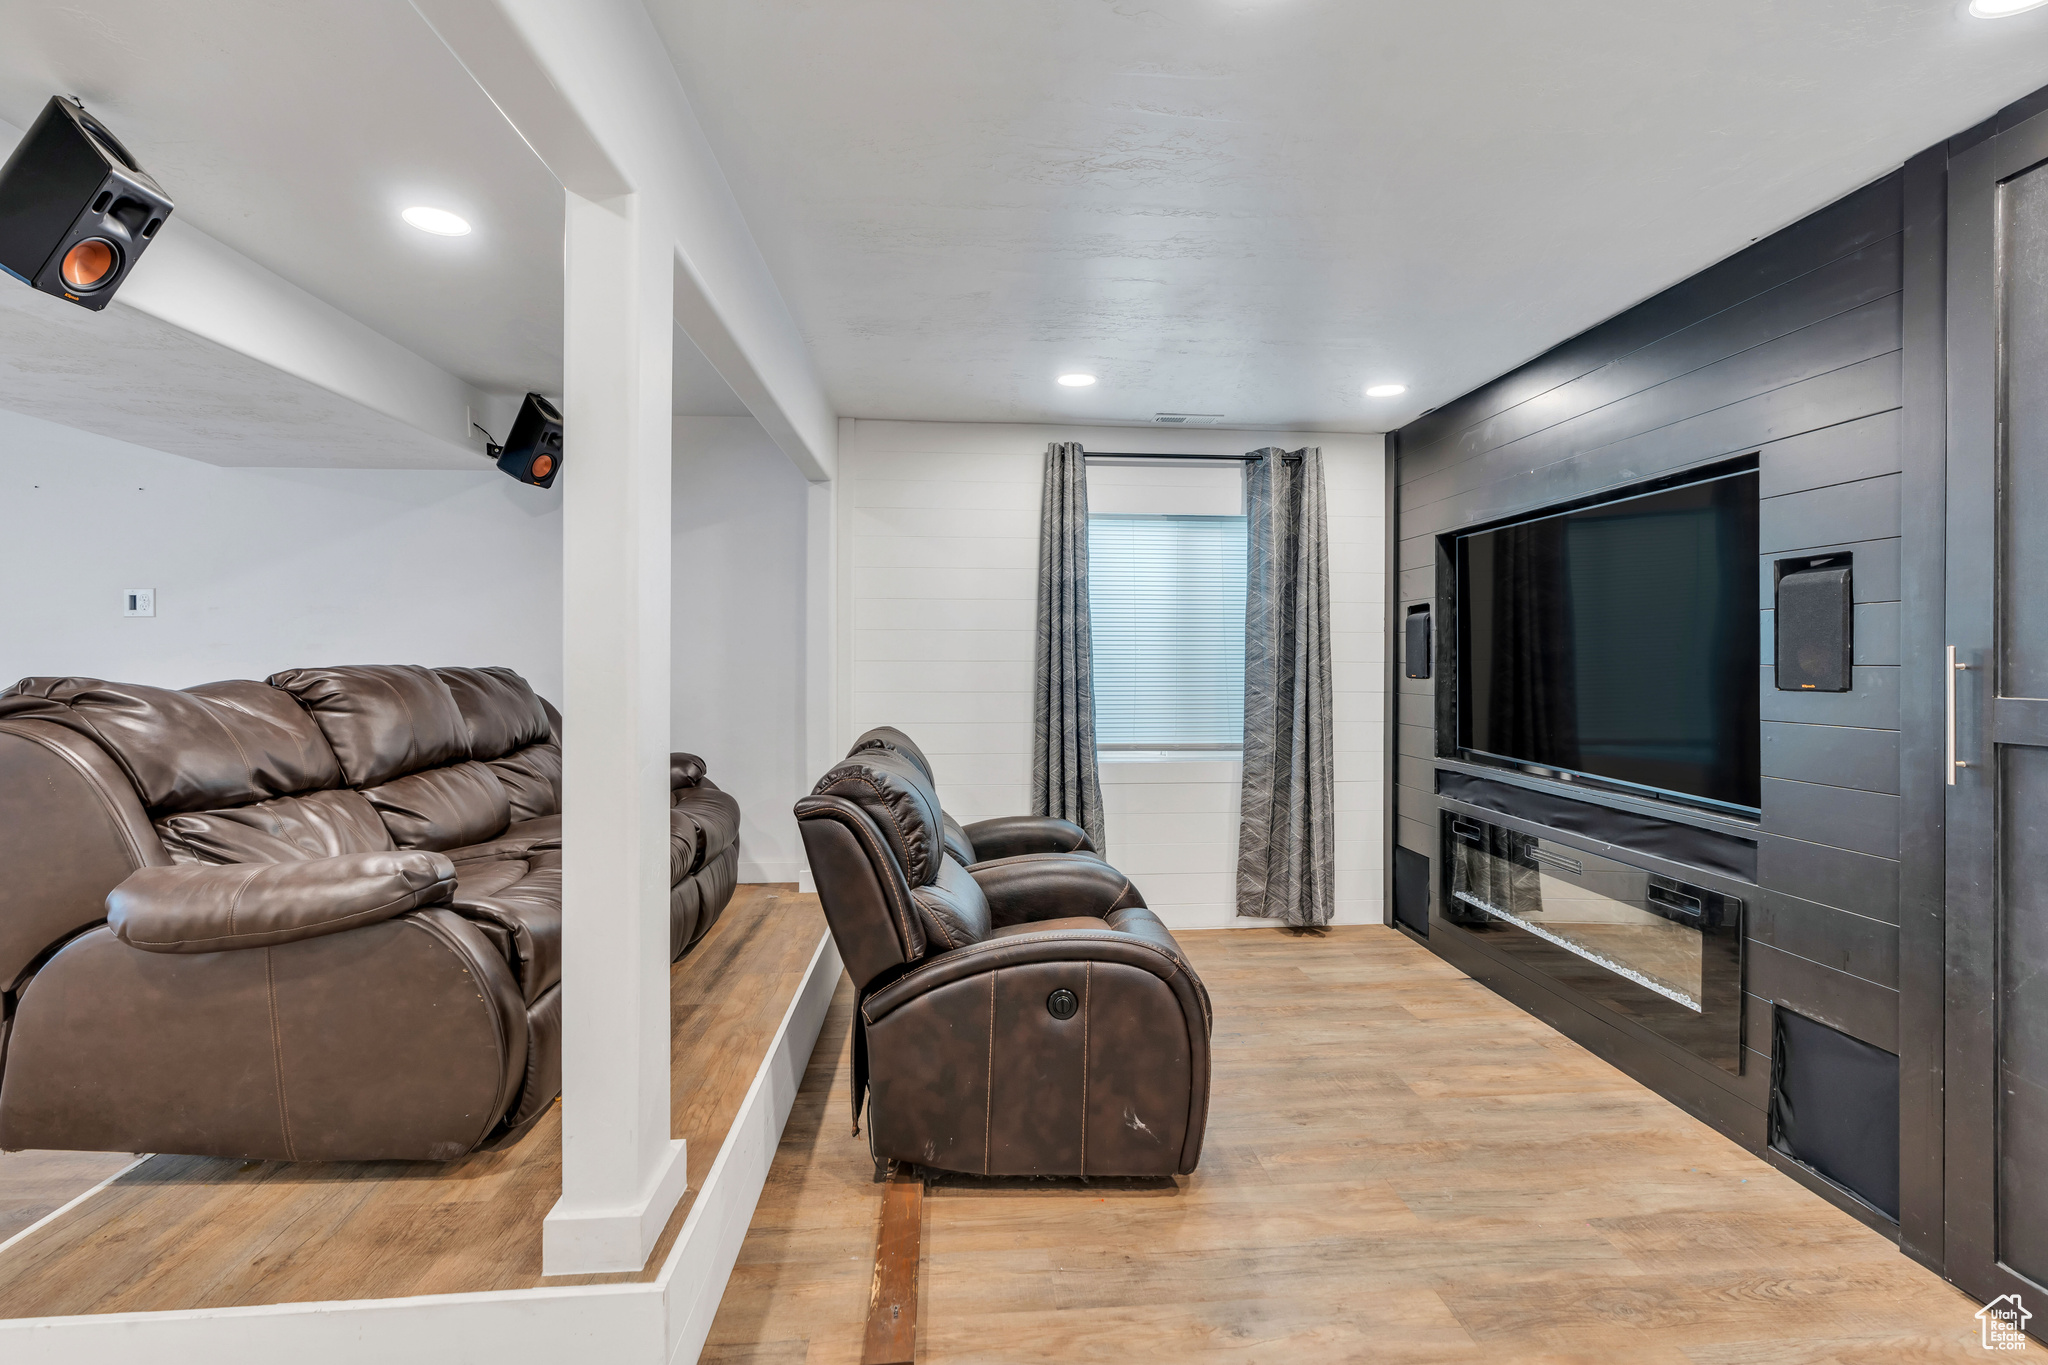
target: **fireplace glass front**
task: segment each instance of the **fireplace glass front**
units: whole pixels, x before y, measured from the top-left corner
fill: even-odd
[[[1444,813],[1445,919],[1603,1008],[1618,1012],[1729,1071],[1741,1070],[1741,899],[1471,817]]]

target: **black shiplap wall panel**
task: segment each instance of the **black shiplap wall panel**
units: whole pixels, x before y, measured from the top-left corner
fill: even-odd
[[[1763,887],[1887,922],[1897,922],[1899,895],[1899,866],[1896,861],[1788,838],[1765,835],[1758,842],[1758,878]]]
[[[1568,453],[1543,466],[1506,476],[1465,496],[1421,505],[1402,504],[1402,534],[1432,534],[1487,522],[1626,485],[1724,457],[1755,451],[1763,444],[1898,406],[1899,357],[1893,352],[1711,410],[1575,458]]]
[[[1819,545],[1898,536],[1900,509],[1900,475],[1895,472],[1883,476],[1762,499],[1759,516],[1759,549],[1762,554],[1788,553]]]
[[[1822,965],[1892,989],[1898,985],[1898,931],[1896,925],[1767,890],[1752,910],[1749,927],[1752,938]]]
[[[1899,838],[1899,797],[1893,795],[1766,776],[1762,781],[1762,829],[1767,833],[1886,858],[1896,858]]]
[[[1428,760],[1435,757],[1434,727],[1430,725],[1401,724],[1397,726],[1398,736],[1398,751],[1400,755]]]
[[[1764,777],[1787,778],[1897,796],[1899,786],[1897,731],[1765,721],[1762,726],[1761,770]]]
[[[1766,793],[1758,841],[1758,889],[1751,901],[1750,990],[1882,1046],[1893,1047],[1897,1029],[1898,785],[1902,281],[1902,179],[1895,175],[1865,188],[1404,428],[1397,442],[1398,602],[1433,600],[1437,596],[1435,535],[1512,519],[1738,455],[1757,454],[1763,495],[1759,631],[1771,630],[1771,560],[1848,550],[1855,555],[1856,669],[1849,694],[1777,693],[1765,648],[1760,676]],[[1438,857],[1431,735],[1440,714],[1431,684],[1411,684],[1398,702],[1397,838]],[[1671,1069],[1649,1067],[1640,1074],[1662,1086]],[[1578,788],[1579,800],[1619,802]]]
[[[1749,943],[1747,987],[1756,994],[1889,1051],[1897,1052],[1898,992],[1753,939]]]
[[[1900,312],[1896,294],[1725,359],[1467,458],[1405,488],[1402,493],[1420,503],[1456,496],[1490,484],[1508,469],[1538,467],[1632,440],[1704,413],[1791,386],[1897,350]]]
[[[1881,666],[1851,668],[1853,689],[1845,693],[1777,690],[1773,668],[1760,668],[1762,694],[1760,711],[1762,720],[1894,730],[1898,729],[1898,668]]]
[[[1760,454],[1760,495],[1767,498],[1895,472],[1901,467],[1900,413],[1896,410],[1810,432],[1762,447]]]

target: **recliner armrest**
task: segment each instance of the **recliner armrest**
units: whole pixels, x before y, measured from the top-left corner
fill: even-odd
[[[1106,962],[1138,967],[1167,982],[1191,1021],[1199,1020],[1204,1037],[1211,1026],[1211,1009],[1207,989],[1187,964],[1170,935],[1146,909],[1118,913],[1133,922],[1127,930],[1107,921],[1101,929],[1060,928],[994,938],[941,953],[863,1000],[859,1008],[866,1024],[875,1025],[899,1008],[944,985],[986,973],[1039,963]]]
[[[966,825],[964,830],[973,844],[977,859],[984,861],[1036,853],[1097,852],[1087,832],[1072,822],[1057,817],[1018,815],[993,818]]]
[[[704,760],[697,755],[674,751],[671,755],[671,767],[670,778],[672,791],[697,786],[703,779],[707,770]]]
[[[987,899],[993,925],[999,928],[1036,921],[1078,916],[1103,918],[1115,910],[1146,905],[1130,878],[1097,858],[1060,853],[1037,853],[979,862],[967,869]]]
[[[451,900],[456,884],[454,866],[445,855],[420,849],[353,854],[289,863],[158,866],[138,869],[107,895],[108,923],[124,944],[156,953],[202,953],[268,946],[335,933],[395,917],[410,910]]]

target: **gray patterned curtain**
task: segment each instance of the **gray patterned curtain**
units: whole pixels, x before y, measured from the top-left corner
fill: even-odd
[[[1047,449],[1043,490],[1036,635],[1032,800],[1035,813],[1067,819],[1084,828],[1098,850],[1106,849],[1095,735],[1088,574],[1088,508],[1084,451],[1079,443],[1051,443]]]
[[[1301,926],[1324,925],[1334,916],[1334,788],[1327,523],[1320,449],[1308,448],[1289,456],[1270,447],[1256,452],[1247,468],[1248,560],[1244,765],[1237,881],[1237,913]]]

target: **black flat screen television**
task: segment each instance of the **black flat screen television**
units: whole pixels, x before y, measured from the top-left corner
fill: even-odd
[[[1456,541],[1457,743],[1469,755],[1579,774],[1703,803],[1754,812],[1760,803],[1758,474],[1748,469],[1459,536]]]

